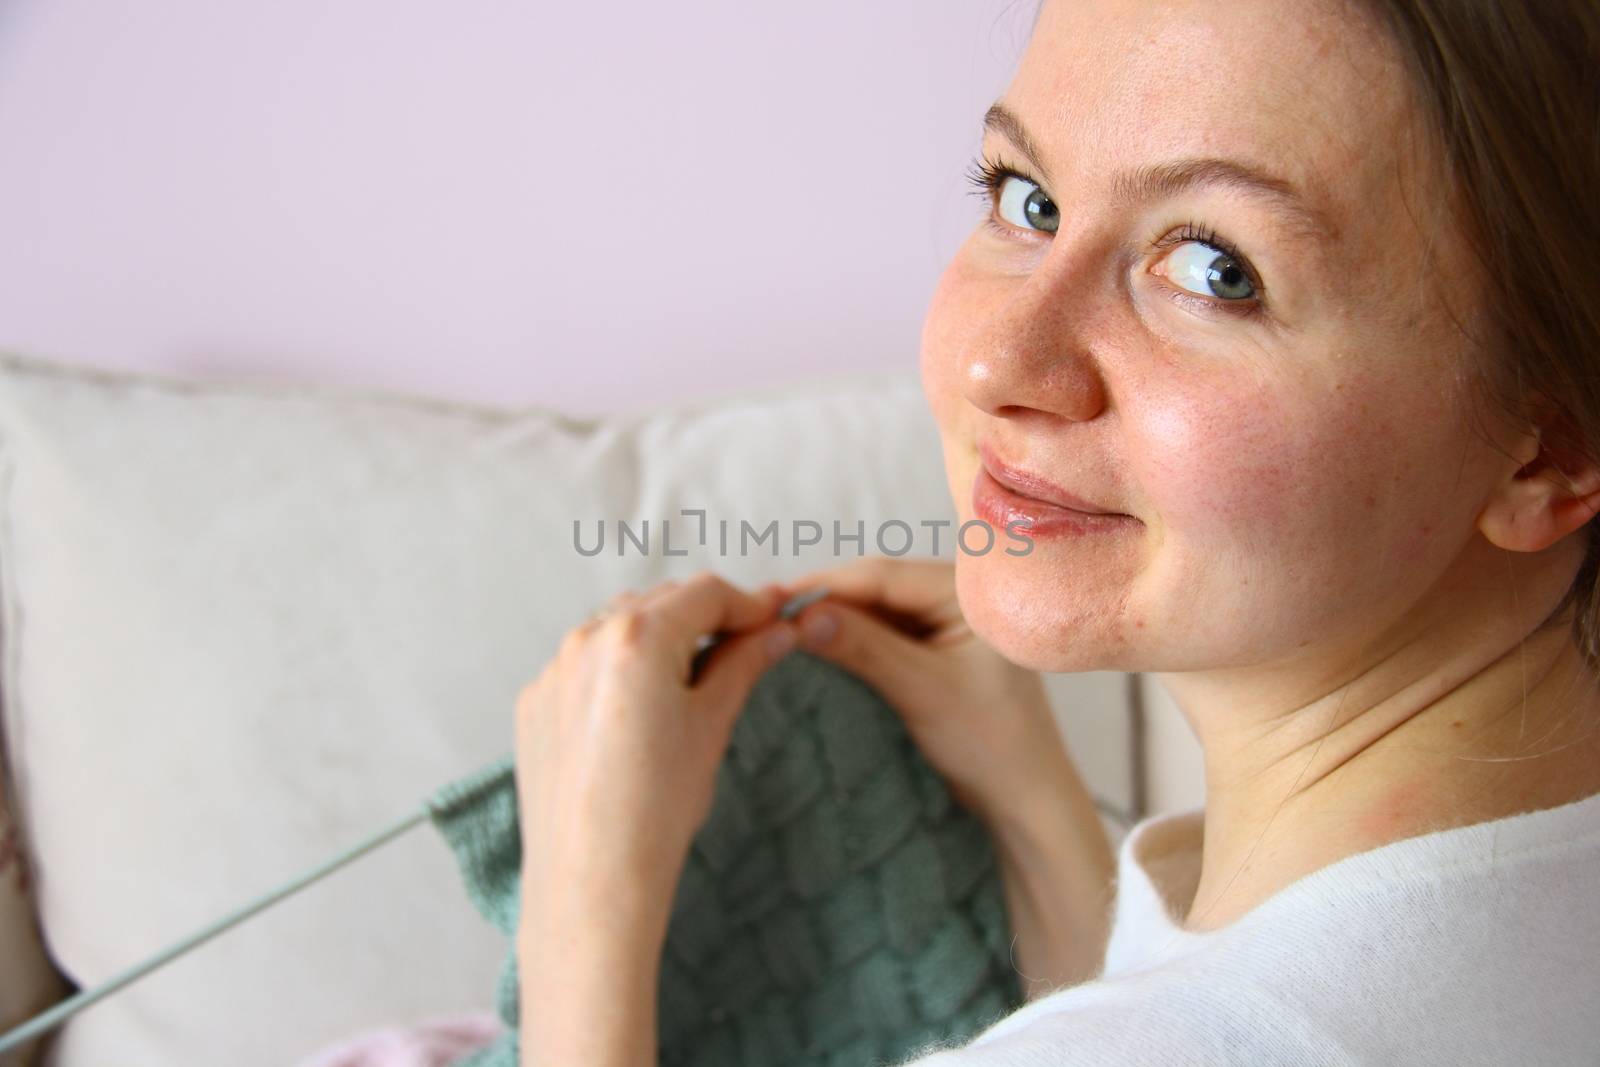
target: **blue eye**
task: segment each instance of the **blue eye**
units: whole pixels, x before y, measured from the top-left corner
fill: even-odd
[[[1246,272],[1230,255],[1199,240],[1185,240],[1174,248],[1173,252],[1165,258],[1168,266],[1163,274],[1175,283],[1198,295],[1219,298],[1230,301],[1249,299],[1257,294]]]
[[[1264,307],[1265,289],[1258,273],[1230,242],[1205,226],[1189,222],[1151,246],[1151,253],[1172,249],[1155,272],[1170,280],[1184,295],[1183,300],[1201,300],[1207,308],[1247,316],[1260,312]]]
[[[968,176],[975,188],[975,194],[991,205],[992,212],[1011,225],[1020,229],[1054,233],[1058,227],[1060,211],[1036,183],[1011,167],[981,159],[974,162]]]
[[[1004,175],[1001,179],[996,210],[1002,219],[1022,229],[1036,229],[1046,232],[1057,232],[1059,221],[1059,211],[1038,186],[1024,178],[1016,175]]]
[[[1252,265],[1231,243],[1208,228],[1191,222],[1148,247],[1149,254],[1176,247],[1163,261],[1171,265],[1159,272],[1177,284],[1183,295],[1174,294],[1174,299],[1203,305],[1206,311],[1220,310],[1243,316],[1258,314],[1264,307],[1265,287]],[[974,193],[989,207],[983,222],[1002,236],[1016,237],[1019,230],[1055,234],[1059,224],[1059,210],[1036,182],[1008,164],[981,156],[974,160],[967,174]]]

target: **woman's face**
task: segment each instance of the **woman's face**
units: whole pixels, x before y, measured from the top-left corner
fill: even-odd
[[[1439,197],[1445,185],[1421,129],[1397,50],[1352,8],[1307,0],[1243,0],[1229,4],[1143,0],[1048,0],[1002,107],[984,135],[983,156],[1025,176],[1002,179],[991,220],[976,227],[944,272],[926,317],[921,356],[925,391],[940,427],[949,483],[961,521],[987,517],[998,534],[988,553],[956,552],[960,602],[973,627],[1013,661],[1042,670],[1175,670],[1281,661],[1412,618],[1474,550],[1475,522],[1506,460],[1471,431],[1464,392],[1465,342],[1451,312],[1470,330],[1475,277]],[[1000,529],[1006,507],[974,509],[974,479],[993,500],[980,449],[1124,518],[1085,533],[1039,532],[1028,555]],[[1272,185],[1250,184],[1241,167]]]

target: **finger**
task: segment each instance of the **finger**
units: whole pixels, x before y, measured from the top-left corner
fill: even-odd
[[[796,620],[801,636],[801,648],[842,666],[875,687],[894,703],[909,697],[931,674],[929,658],[936,654],[924,645],[864,611],[846,604],[824,602],[808,607]]]
[[[829,587],[828,600],[845,602],[898,622],[912,622],[915,629],[935,629],[959,620],[961,616],[954,583],[954,567],[946,561],[869,557],[860,561],[812,573],[783,585],[784,594],[791,595],[819,585]]]
[[[647,595],[633,589],[624,589],[614,595],[597,611],[582,623],[579,628],[586,632],[593,632],[609,616],[638,603]]]
[[[685,663],[696,650],[700,637],[710,634],[742,632],[775,620],[780,603],[778,591],[770,586],[755,592],[745,591],[710,571],[702,571],[673,589],[639,606],[637,610],[653,612],[671,620],[675,653],[680,651]]]
[[[694,686],[695,700],[706,714],[719,717],[729,729],[747,701],[751,690],[764,672],[799,644],[798,630],[794,622],[779,621],[726,639],[711,654],[698,685]]]
[[[677,579],[669,579],[645,589],[625,589],[612,596],[604,605],[577,628],[581,635],[592,636],[606,623],[627,612],[643,610],[647,606],[681,584]]]
[[[602,610],[609,611],[617,610],[639,600],[646,595],[635,589],[630,588],[621,590],[609,599]]]
[[[781,587],[776,583],[770,583],[758,590],[756,595],[772,599],[779,604],[777,619],[781,621],[791,621],[806,607],[820,600],[826,595],[827,589],[820,586],[791,598],[785,597]],[[690,664],[687,681],[690,686],[695,686],[707,663],[718,645],[729,636],[728,631],[704,636],[697,640],[697,650]]]
[[[634,606],[642,607],[656,600],[678,588],[684,583],[678,579],[666,579],[645,590],[633,601]]]

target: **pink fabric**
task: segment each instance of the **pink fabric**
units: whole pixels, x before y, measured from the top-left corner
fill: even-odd
[[[447,1067],[460,1057],[492,1043],[502,1032],[502,1024],[495,1013],[484,1011],[445,1016],[408,1025],[368,1031],[317,1051],[299,1062],[295,1067]]]

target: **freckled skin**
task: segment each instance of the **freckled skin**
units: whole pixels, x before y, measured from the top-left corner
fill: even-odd
[[[1584,553],[1580,523],[1600,507],[1600,487],[1564,492],[1521,468],[1543,452],[1527,429],[1469,412],[1469,338],[1484,335],[1485,282],[1453,209],[1451,184],[1393,43],[1352,4],[1325,0],[1047,0],[1016,74],[999,99],[1030,131],[1043,161],[1037,169],[999,132],[985,135],[985,156],[1026,173],[1060,212],[1055,232],[1040,232],[1018,213],[975,228],[945,269],[928,307],[919,353],[925,393],[939,428],[949,487],[961,522],[969,521],[980,440],[1009,462],[1142,523],[1125,532],[1037,540],[1028,556],[956,554],[957,594],[972,628],[1014,662],[1045,671],[1150,671],[1174,696],[1205,752],[1206,792],[1202,868],[1187,927],[1222,926],[1295,878],[1348,854],[1414,833],[1561,803],[1600,791],[1600,730],[1560,745],[1600,716],[1595,680],[1564,629],[1535,632],[1571,583]],[[1239,159],[1303,189],[1324,223],[1308,235],[1235,189],[1202,186],[1160,202],[1118,206],[1114,174],[1191,155]],[[1224,294],[1197,292],[1171,257],[1206,246],[1177,235],[1190,222],[1235,245],[1263,283],[1259,315],[1230,315]],[[1555,754],[1520,762],[1468,762],[1457,755],[1519,756],[1528,737],[1544,739]],[[1561,470],[1579,485],[1600,486],[1600,471],[1578,462]]]
[[[1428,243],[1409,219],[1395,173],[1410,174],[1409,114],[1395,57],[1313,3],[1287,18],[1282,0],[1221,5],[1135,1],[1047,4],[1015,79],[1000,98],[1025,121],[1051,168],[1061,223],[1053,238],[1021,230],[1011,242],[979,226],[946,268],[927,311],[920,358],[928,400],[941,426],[951,494],[963,521],[972,518],[971,493],[978,437],[996,442],[1006,458],[1145,525],[1131,536],[1039,540],[1026,558],[1001,554],[957,558],[962,606],[976,627],[1014,661],[1046,670],[1182,670],[1289,657],[1310,642],[1357,640],[1414,605],[1449,567],[1479,565],[1467,548],[1474,517],[1497,471],[1494,455],[1469,437],[1453,362],[1460,358],[1444,295],[1416,285],[1445,271],[1426,255]],[[1112,209],[1108,178],[1115,170],[1190,153],[1240,156],[1286,176],[1314,193],[1336,223],[1323,250],[1288,229],[1242,195],[1214,188],[1151,207]],[[1143,248],[1196,218],[1227,237],[1261,271],[1270,309],[1264,319],[1208,313],[1172,302],[1151,270],[1170,251],[1145,255]],[[991,133],[984,145],[1013,165],[1019,151]],[[1437,233],[1431,256],[1458,254],[1448,229]]]

